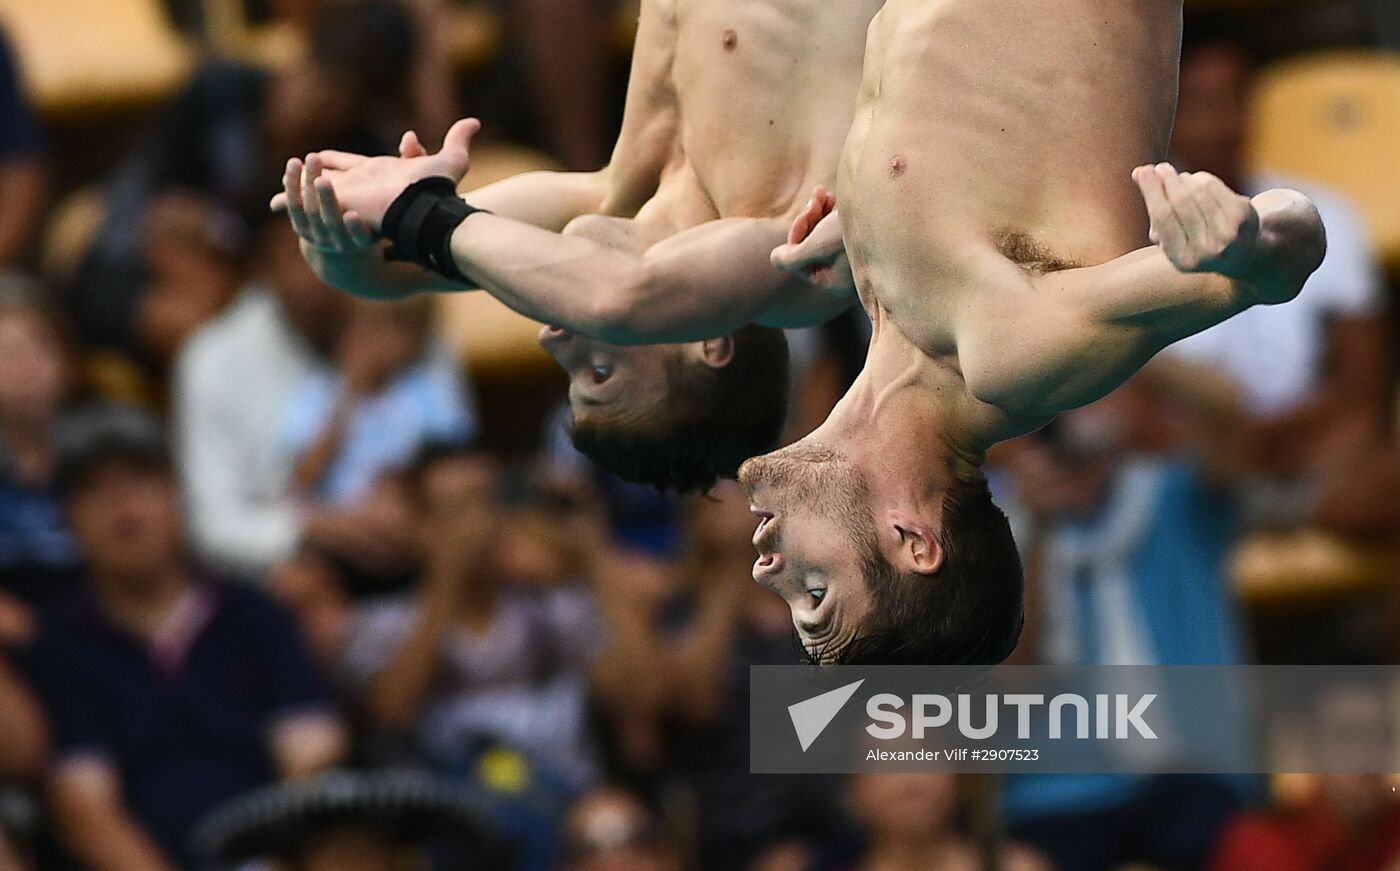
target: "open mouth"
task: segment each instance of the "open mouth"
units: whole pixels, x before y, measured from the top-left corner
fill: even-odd
[[[759,523],[755,532],[753,539],[754,546],[758,547],[765,530],[774,518],[774,514],[751,506],[750,511],[759,519]]]

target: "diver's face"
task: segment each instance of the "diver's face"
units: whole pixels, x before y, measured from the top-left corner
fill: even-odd
[[[569,400],[576,421],[586,420],[588,416],[627,405],[645,412],[658,406],[664,398],[667,381],[667,363],[683,351],[680,345],[649,345],[627,346],[613,345],[560,328],[547,326],[540,332],[539,343],[565,370],[570,379]]]
[[[739,477],[750,498],[750,509],[760,520],[753,542],[759,556],[753,567],[753,580],[781,596],[789,605],[794,623],[804,648],[822,658],[823,652],[840,650],[855,637],[873,602],[862,569],[864,555],[874,548],[874,530],[868,488],[861,473],[839,455],[822,447],[800,443],[748,461],[740,468]]]

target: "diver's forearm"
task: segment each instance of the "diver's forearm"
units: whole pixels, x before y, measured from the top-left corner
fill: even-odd
[[[645,285],[642,259],[586,238],[555,233],[496,215],[475,213],[455,230],[450,244],[457,269],[514,311],[535,320],[619,343],[644,341],[646,337],[631,334],[626,324],[627,299]]]
[[[308,264],[320,279],[328,285],[351,294],[372,299],[397,299],[418,293],[469,290],[473,288],[423,269],[415,264],[385,261],[383,245],[341,253],[326,252],[302,239],[302,253]]]
[[[542,171],[522,173],[469,192],[463,196],[473,207],[548,231],[561,232],[570,221],[582,215],[598,213],[602,210],[609,193],[611,172],[606,168],[592,173],[573,173]]]

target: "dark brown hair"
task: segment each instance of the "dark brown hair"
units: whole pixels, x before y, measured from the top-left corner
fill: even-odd
[[[863,573],[873,599],[872,611],[858,636],[838,651],[802,651],[811,663],[846,665],[895,664],[996,665],[1008,657],[1018,643],[1024,623],[1022,563],[1005,514],[994,503],[985,481],[956,483],[944,497],[940,539],[944,552],[943,565],[933,577],[901,573],[880,554],[872,539],[863,544]]]
[[[733,335],[734,355],[727,365],[717,368],[679,361],[668,365],[665,409],[645,419],[615,420],[592,418],[572,424],[570,435],[576,448],[601,466],[624,480],[678,492],[707,491],[721,478],[734,478],[740,465],[749,458],[773,450],[779,442],[787,418],[789,387],[789,359],[785,334],[779,329],[750,326]]]

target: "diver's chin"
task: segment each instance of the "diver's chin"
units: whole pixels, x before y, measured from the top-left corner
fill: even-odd
[[[767,468],[766,463],[767,454],[748,459],[740,466],[736,478],[738,482],[749,495],[751,503],[759,490],[764,489],[767,482],[765,472]]]

